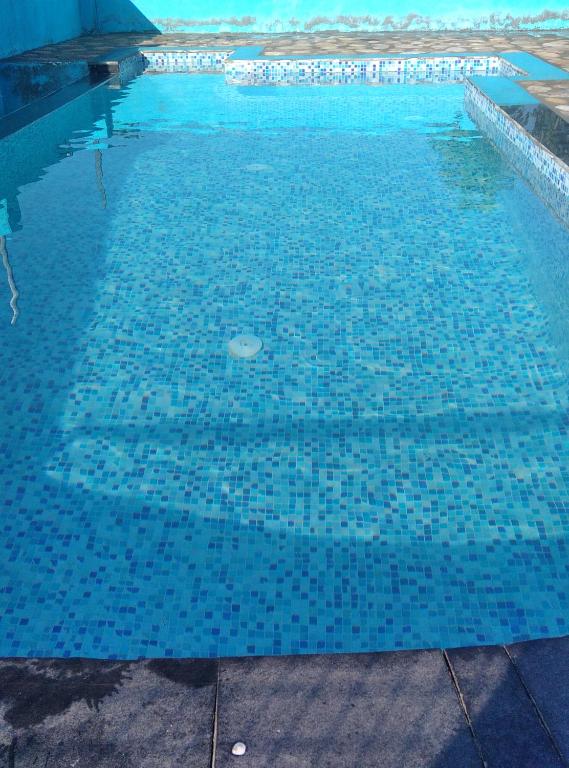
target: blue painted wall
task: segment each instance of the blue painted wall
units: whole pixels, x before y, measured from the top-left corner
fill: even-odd
[[[78,6],[82,30],[82,34],[88,34],[96,31],[96,0],[75,0]]]
[[[81,5],[85,0],[0,0],[0,58],[49,43],[61,41],[79,35],[84,28],[82,20]],[[87,0],[88,5],[92,6],[93,0]]]
[[[357,0],[134,0],[96,0],[98,11],[98,26],[101,31],[146,29],[149,21],[163,31],[251,31],[274,32],[294,30],[313,31],[324,29],[386,30],[411,29],[491,29],[556,28],[569,26],[569,8],[566,0],[457,0]]]
[[[459,0],[413,0],[367,0],[0,0],[0,58],[26,50],[91,32],[140,31],[180,31],[211,32],[215,31],[274,32],[295,30],[314,31],[323,29],[360,30],[441,29],[506,29],[557,28],[569,26],[569,11],[566,0]]]
[[[95,0],[91,0],[95,7],[95,24],[98,32],[121,31],[151,31],[158,32],[158,30],[141,8],[141,3],[137,0]]]

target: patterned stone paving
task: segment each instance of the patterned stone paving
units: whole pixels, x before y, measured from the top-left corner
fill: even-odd
[[[569,68],[569,29],[568,34],[538,33],[494,33],[490,32],[470,33],[421,33],[417,32],[369,33],[354,32],[350,33],[331,32],[276,34],[215,33],[207,34],[181,33],[176,34],[168,33],[160,35],[125,33],[83,37],[33,50],[16,58],[32,58],[36,60],[71,59],[90,59],[98,57],[114,49],[142,45],[235,46],[263,44],[266,55],[309,55],[362,53],[391,54],[449,52],[467,52],[524,50],[539,56],[561,67]]]
[[[524,50],[535,54],[559,66],[569,66],[569,29],[568,34],[540,33],[511,33],[491,32],[469,33],[452,32],[428,33],[416,32],[370,33],[352,32],[348,33],[332,32],[276,34],[218,33],[203,34],[191,33],[167,33],[159,35],[131,33],[122,33],[82,37],[37,49],[21,54],[18,58],[46,59],[61,58],[69,59],[98,57],[113,49],[139,45],[161,45],[230,46],[264,44],[265,53],[269,55],[308,55],[350,53],[380,53],[387,54],[410,53]]]
[[[552,109],[559,115],[565,119],[569,119],[569,81],[565,81],[533,82],[522,83],[523,87],[529,92]]]

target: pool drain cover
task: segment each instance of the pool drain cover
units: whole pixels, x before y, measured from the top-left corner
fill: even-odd
[[[234,358],[239,359],[248,359],[254,357],[261,349],[263,345],[261,339],[255,336],[249,335],[241,335],[234,338],[229,342],[228,347],[229,354]]]

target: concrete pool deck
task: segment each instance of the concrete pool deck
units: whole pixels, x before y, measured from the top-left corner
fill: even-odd
[[[569,765],[569,641],[568,637],[510,645],[472,648],[341,655],[178,660],[164,659],[128,662],[88,660],[5,659],[0,661],[0,768],[230,768],[483,768],[555,768]],[[236,741],[247,745],[244,756],[231,755]]]

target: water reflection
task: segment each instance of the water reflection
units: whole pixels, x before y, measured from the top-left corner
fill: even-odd
[[[3,265],[6,271],[8,283],[11,293],[10,305],[13,314],[11,321],[11,325],[15,325],[19,312],[17,302],[19,295],[15,282],[12,269],[9,261],[6,238],[3,234],[0,238],[0,254],[2,258]]]
[[[113,134],[113,106],[125,96],[125,90],[114,90],[105,86],[78,90],[75,86],[69,89],[68,96],[77,96],[66,103],[62,103],[63,94],[33,105],[27,110],[22,110],[0,120],[0,248],[0,253],[11,293],[10,304],[12,312],[11,324],[15,325],[20,312],[18,305],[19,292],[9,254],[9,238],[22,229],[23,225],[19,199],[21,190],[45,176],[49,168],[79,150],[94,150],[94,169],[95,181],[99,190],[102,208],[106,209],[108,202],[104,181],[102,151],[109,147],[108,141]]]
[[[101,196],[101,202],[103,209],[107,209],[107,196],[104,182],[103,163],[103,158],[102,151],[99,149],[94,150],[95,162],[95,170],[97,183]]]
[[[89,90],[78,97],[42,116],[29,115],[34,121],[22,126],[20,114],[0,120],[0,164],[0,201],[4,201],[4,225],[2,234],[7,235],[22,228],[21,213],[18,198],[20,190],[25,186],[42,178],[49,168],[76,151],[86,149],[102,150],[108,147],[107,141],[113,134],[113,106],[125,96],[125,90],[117,91],[103,86]],[[101,157],[95,161],[96,180],[99,184],[101,165]]]

